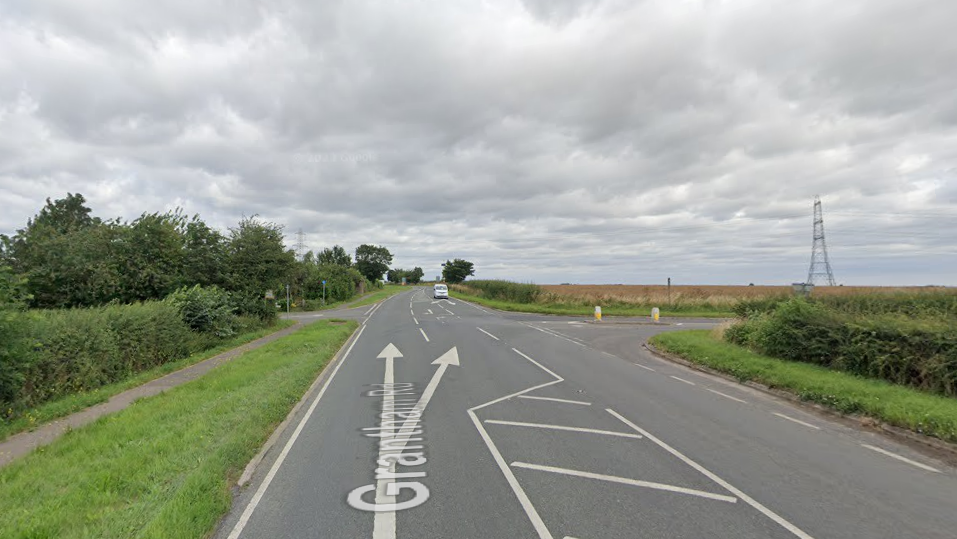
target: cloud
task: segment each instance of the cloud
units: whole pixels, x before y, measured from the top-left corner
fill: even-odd
[[[7,1],[0,9],[0,232],[11,233],[37,211],[45,198],[81,191],[99,215],[128,217],[179,206],[222,229],[253,213],[305,232],[308,248],[380,242],[395,251],[397,266],[421,265],[430,276],[446,258],[465,257],[476,262],[477,276],[553,282],[659,282],[669,276],[701,283],[788,283],[806,275],[811,239],[810,212],[813,195],[822,195],[832,263],[839,281],[851,284],[952,283],[957,250],[947,232],[957,216],[957,103],[952,97],[957,38],[948,26],[957,8],[945,1],[755,2],[740,1],[546,2],[352,2],[248,1],[222,6],[181,2],[144,6],[105,0],[96,3]]]

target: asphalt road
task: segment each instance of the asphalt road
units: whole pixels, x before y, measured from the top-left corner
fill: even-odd
[[[457,300],[435,302],[425,289],[416,289],[352,314],[366,320],[345,354],[325,375],[241,492],[217,533],[218,538],[555,538],[559,539],[666,538],[952,538],[957,536],[957,470],[880,436],[820,417],[753,390],[652,357],[639,344],[656,331],[707,326],[693,321],[667,327],[587,324],[564,318],[494,313]]]

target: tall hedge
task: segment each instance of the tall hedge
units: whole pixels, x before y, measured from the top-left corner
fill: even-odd
[[[748,346],[763,353],[784,359],[808,362],[867,377],[876,378],[949,396],[957,396],[957,319],[950,315],[951,304],[948,297],[928,296],[928,303],[923,305],[911,298],[822,301],[810,301],[796,298],[782,302],[765,312],[752,312],[750,317],[736,323],[725,334],[725,340]]]

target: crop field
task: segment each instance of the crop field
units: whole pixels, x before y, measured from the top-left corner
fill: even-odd
[[[598,304],[624,304],[647,305],[686,304],[709,305],[715,307],[730,307],[743,299],[757,299],[787,296],[793,295],[792,286],[732,286],[710,285],[672,285],[670,299],[667,285],[541,285],[542,289],[549,295],[552,302],[560,302],[579,303],[584,301]],[[941,287],[911,287],[819,286],[814,289],[813,296],[841,296],[903,292],[926,292],[947,290]]]

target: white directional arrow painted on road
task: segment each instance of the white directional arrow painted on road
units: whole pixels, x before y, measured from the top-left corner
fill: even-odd
[[[439,300],[437,301],[432,301],[431,304],[436,304],[444,302],[448,303],[450,305],[456,305],[456,303],[452,302],[449,300]]]

